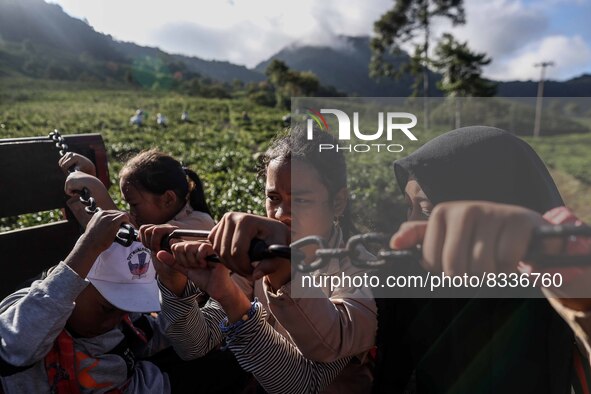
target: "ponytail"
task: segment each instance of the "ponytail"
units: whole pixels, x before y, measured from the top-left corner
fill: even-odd
[[[194,210],[206,213],[211,215],[204,193],[204,189],[203,184],[197,173],[191,170],[186,167],[183,167],[184,172],[191,182],[189,182],[189,194],[188,199],[191,206]]]

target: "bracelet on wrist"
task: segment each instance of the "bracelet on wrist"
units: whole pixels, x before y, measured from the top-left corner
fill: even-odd
[[[251,305],[250,309],[246,313],[242,315],[241,319],[231,324],[230,325],[227,316],[220,322],[219,326],[222,333],[226,334],[239,328],[249,320],[255,315],[258,307],[256,306],[258,302],[258,298],[255,298]]]

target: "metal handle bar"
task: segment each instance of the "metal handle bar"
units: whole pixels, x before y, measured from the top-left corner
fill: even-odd
[[[291,258],[291,250],[288,246],[280,245],[267,245],[262,239],[255,238],[250,242],[249,253],[248,252],[250,261],[258,261],[269,258],[278,257],[289,259]],[[176,229],[161,240],[160,249],[170,252],[170,241],[173,239],[189,238],[204,239],[208,239],[210,232],[208,231],[196,230]],[[207,260],[213,262],[220,262],[218,255],[211,255],[207,256]]]

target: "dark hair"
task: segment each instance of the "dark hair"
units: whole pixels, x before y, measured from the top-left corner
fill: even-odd
[[[188,195],[188,200],[193,209],[212,215],[206,202],[203,185],[197,174],[193,171],[185,167],[178,161],[172,157],[154,149],[141,152],[126,162],[120,172],[120,177],[125,176],[127,181],[153,194],[161,195],[168,190],[173,190],[180,201],[185,201]]]
[[[312,133],[312,139],[307,139],[307,129],[301,124],[295,124],[277,137],[262,157],[259,175],[264,179],[270,161],[284,162],[293,159],[302,161],[312,166],[319,176],[322,183],[328,190],[329,199],[333,199],[337,192],[347,187],[347,167],[345,158],[342,153],[333,149],[320,152],[319,148],[320,144],[330,144],[336,147],[338,143],[330,133],[313,128]],[[351,218],[350,207],[348,201],[340,221],[345,240],[356,231]]]

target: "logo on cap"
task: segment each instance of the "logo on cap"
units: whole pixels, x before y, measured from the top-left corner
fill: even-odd
[[[132,279],[140,279],[143,277],[145,277],[148,271],[150,262],[150,253],[149,249],[145,248],[140,248],[133,251],[127,258],[129,270],[132,275]]]

